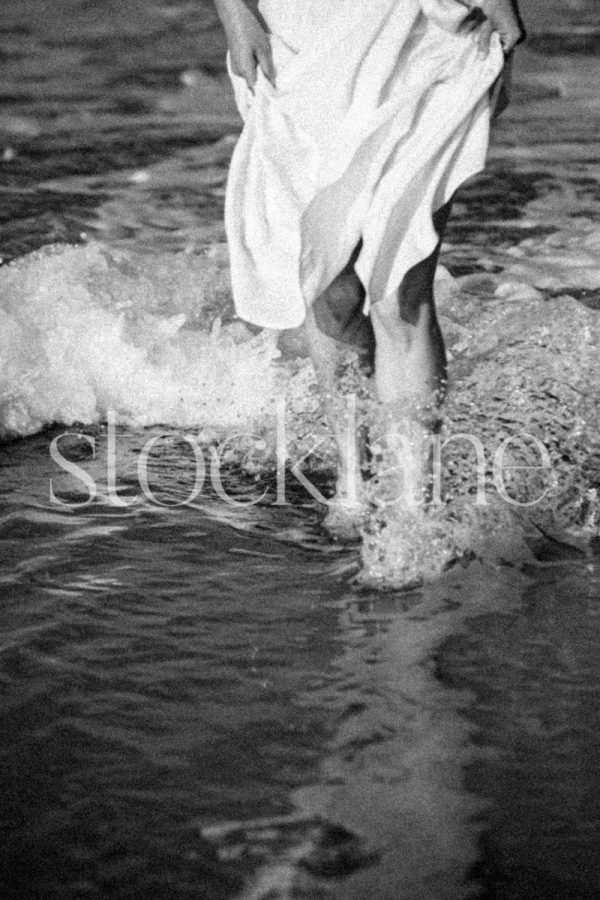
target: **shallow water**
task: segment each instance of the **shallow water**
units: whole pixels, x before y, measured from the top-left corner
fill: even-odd
[[[3,80],[0,114],[1,254],[17,262],[0,270],[1,587],[0,876],[3,897],[242,898],[589,898],[599,896],[598,735],[599,714],[597,512],[599,437],[596,361],[600,342],[600,183],[598,174],[597,15],[592,3],[526,4],[533,41],[519,56],[514,104],[497,127],[488,171],[460,194],[447,238],[438,292],[454,382],[447,414],[448,434],[471,430],[493,451],[501,439],[522,430],[541,436],[551,452],[554,479],[545,501],[501,532],[465,526],[455,509],[442,526],[464,553],[459,563],[420,589],[384,591],[351,583],[359,568],[403,574],[398,536],[411,529],[416,557],[427,558],[428,534],[392,516],[369,551],[332,545],[319,529],[319,505],[293,474],[277,470],[275,396],[286,397],[290,457],[307,456],[306,476],[327,494],[331,454],[307,362],[278,360],[274,335],[254,335],[233,321],[221,220],[226,168],[238,126],[222,67],[223,42],[209,7],[198,3],[44,3],[29,0],[0,13]],[[463,505],[471,489],[459,451],[451,457],[446,491]],[[540,486],[516,480],[521,499]]]

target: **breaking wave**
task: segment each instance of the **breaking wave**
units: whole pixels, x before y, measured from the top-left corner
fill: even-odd
[[[525,533],[595,532],[598,513],[597,492],[600,480],[598,355],[600,346],[600,228],[582,218],[548,236],[524,240],[507,255],[514,260],[501,274],[476,274],[454,279],[441,267],[437,284],[438,303],[450,357],[451,389],[445,410],[441,503],[427,511],[392,507],[371,514],[365,529],[362,553],[364,578],[386,585],[437,576],[452,559],[484,554],[491,544],[497,558],[518,557]],[[334,455],[310,364],[303,354],[282,361],[274,332],[255,333],[234,317],[229,292],[226,248],[218,243],[202,254],[139,254],[92,245],[45,248],[0,269],[0,434],[5,438],[30,435],[51,424],[100,423],[113,410],[118,423],[135,429],[160,424],[178,428],[197,428],[213,442],[243,430],[255,434],[230,452],[235,463],[256,473],[273,471],[276,465],[274,402],[285,394],[291,457],[304,458],[309,469],[332,470]],[[364,379],[356,373],[354,387],[366,410],[372,404]],[[493,467],[504,442],[502,490]],[[483,447],[483,464],[478,459],[474,441]],[[484,477],[484,501],[476,494]],[[540,462],[541,444],[548,457]]]
[[[0,269],[0,434],[4,437],[27,436],[51,424],[95,423],[104,420],[111,409],[121,424],[138,427],[161,423],[179,426],[219,424],[222,428],[244,425],[262,414],[272,395],[274,374],[271,362],[276,353],[272,334],[253,335],[239,323],[222,325],[222,317],[227,314],[226,272],[218,246],[205,256],[177,255],[147,256],[109,251],[95,244],[85,247],[50,246]]]

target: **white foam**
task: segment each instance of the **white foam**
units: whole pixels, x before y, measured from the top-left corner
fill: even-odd
[[[254,338],[242,329],[219,328],[218,319],[209,333],[205,324],[226,307],[228,296],[226,258],[219,247],[204,256],[179,255],[143,256],[110,253],[96,244],[85,247],[49,247],[0,269],[0,430],[2,437],[29,435],[52,423],[94,423],[106,419],[107,410],[115,410],[118,422],[136,426],[164,423],[178,426],[207,425],[228,428],[246,425],[262,414],[272,397],[275,372],[271,362],[277,354],[273,335],[266,333]]]
[[[523,282],[540,289],[555,290],[579,288],[589,290],[600,289],[600,228],[594,223],[582,216],[571,221],[567,227],[563,227],[555,233],[543,238],[529,238],[509,250],[510,260],[504,272],[504,278]],[[546,198],[546,207],[550,207],[550,200]]]
[[[308,360],[277,363],[276,335],[268,331],[254,337],[240,321],[221,325],[232,316],[226,248],[217,244],[204,254],[140,254],[93,245],[47,248],[0,269],[0,435],[28,435],[52,423],[102,423],[113,409],[118,423],[134,427],[157,425],[205,429],[211,437],[256,429],[265,435],[251,455],[255,469],[273,470],[275,438],[274,398],[286,393],[288,450],[293,461],[307,457],[310,468],[331,468],[335,455]],[[600,327],[598,314],[567,295],[544,298],[540,274],[552,262],[552,284],[560,289],[595,286],[600,282],[600,230],[589,222],[578,221],[550,236],[525,241],[507,258],[515,263],[500,275],[469,276],[455,281],[442,269],[437,285],[440,316],[448,342],[452,387],[446,406],[445,436],[469,432],[483,443],[489,464],[500,442],[515,434],[531,434],[545,443],[552,462],[552,488],[527,514],[547,527],[593,527],[600,514],[589,461],[597,458],[599,438],[597,368]],[[437,514],[394,512],[373,518],[364,537],[363,561],[366,578],[386,585],[437,576],[451,558],[476,552],[492,533],[496,545],[501,530],[522,547],[518,524],[496,514],[470,515],[473,481],[468,449],[458,443],[449,449],[444,467],[443,499],[450,503]],[[525,500],[541,487],[523,478],[509,489]],[[506,558],[505,538],[494,552]],[[359,382],[347,389],[366,397]],[[361,399],[363,413],[373,404]]]

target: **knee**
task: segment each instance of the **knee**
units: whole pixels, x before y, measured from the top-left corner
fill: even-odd
[[[427,334],[436,323],[435,311],[433,305],[413,298],[408,306],[403,304],[404,295],[399,292],[398,297],[394,296],[387,301],[379,302],[373,305],[371,312],[376,339],[384,338],[388,335],[391,339],[402,342],[407,348],[418,335]]]
[[[435,261],[428,258],[415,266],[408,272],[398,290],[398,314],[401,320],[410,325],[416,326],[420,323],[425,324],[431,319],[434,305],[434,292]]]

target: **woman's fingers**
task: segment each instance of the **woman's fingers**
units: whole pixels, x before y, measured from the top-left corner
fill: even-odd
[[[510,0],[477,0],[476,4],[472,5],[461,26],[461,31],[466,33],[471,32],[475,34],[479,56],[486,56],[489,52],[492,35],[494,31],[498,32],[503,49],[506,54],[510,53],[518,43],[524,39],[525,34],[521,23]]]
[[[255,88],[257,79],[257,66],[274,87],[276,74],[270,44],[268,38],[256,45],[247,47],[243,53],[237,54],[232,53],[231,62],[233,72],[244,79],[252,92]]]
[[[494,30],[498,32],[503,49],[508,55],[524,36],[522,26],[511,0],[479,0],[479,6]]]
[[[275,70],[273,62],[270,37],[261,23],[248,6],[243,2],[229,4],[220,2],[218,6],[227,37],[231,58],[231,66],[234,73],[245,80],[250,90],[254,92],[257,79],[257,66],[271,83],[275,84]]]
[[[232,52],[231,57],[231,63],[232,71],[238,76],[243,78],[246,82],[250,90],[253,92],[256,84],[256,62],[253,54],[248,52],[239,55]]]
[[[485,59],[489,55],[492,36],[495,30],[493,24],[490,20],[486,19],[481,24],[478,29],[476,36],[477,46],[477,53],[479,57]]]
[[[481,9],[477,6],[473,6],[461,24],[459,30],[464,33],[474,33],[486,19]]]
[[[276,75],[270,42],[267,38],[263,46],[259,47],[256,52],[256,57],[260,68],[267,80],[275,87],[275,81]]]
[[[504,50],[507,54],[511,52],[521,39],[522,35],[521,29],[518,27],[508,27],[510,28],[502,29],[498,28],[502,45]]]

